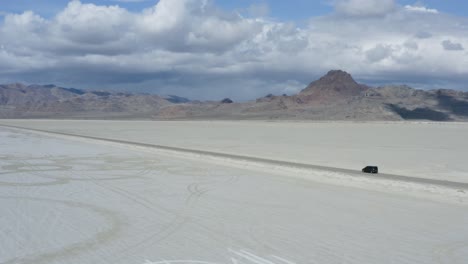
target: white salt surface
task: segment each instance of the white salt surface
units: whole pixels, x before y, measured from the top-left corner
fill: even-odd
[[[468,123],[344,123],[279,122],[245,121],[106,121],[0,120],[0,124],[4,124],[84,135],[159,145],[209,151],[316,165],[358,170],[367,165],[378,165],[381,172],[389,174],[463,182],[468,182],[468,138]]]
[[[328,185],[286,175],[224,166],[199,160],[172,157],[128,148],[100,144],[90,141],[76,141],[0,128],[0,263],[68,263],[166,264],[171,263],[228,264],[359,263],[465,263],[468,258],[468,212],[466,203],[451,203],[402,194]]]

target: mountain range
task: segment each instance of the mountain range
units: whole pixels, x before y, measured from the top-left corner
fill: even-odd
[[[32,85],[16,84],[0,85],[0,118],[56,118],[123,119],[260,119],[311,120],[352,120],[363,121],[420,120],[443,121],[468,121],[468,92],[447,89],[427,90],[418,90],[405,85],[397,86],[391,85],[379,87],[373,87],[357,83],[350,74],[340,70],[333,70],[312,83],[295,95],[269,95],[252,101],[237,103],[227,98],[220,101],[191,101],[182,97],[102,91],[91,91],[79,89],[58,87],[54,85]]]

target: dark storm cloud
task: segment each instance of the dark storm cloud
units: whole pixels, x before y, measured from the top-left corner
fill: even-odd
[[[462,44],[453,42],[449,40],[445,40],[441,43],[445,50],[454,51],[460,51],[464,50],[464,48]]]

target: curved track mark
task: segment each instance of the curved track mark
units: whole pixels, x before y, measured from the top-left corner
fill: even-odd
[[[60,260],[63,260],[81,253],[82,252],[91,250],[115,238],[119,233],[122,228],[123,224],[119,217],[115,212],[92,205],[79,202],[48,199],[28,197],[0,196],[0,199],[15,200],[24,200],[36,202],[41,202],[59,204],[74,208],[81,208],[93,212],[107,220],[110,226],[103,231],[98,232],[91,238],[87,240],[75,243],[57,250],[49,252],[29,255],[20,257],[16,257],[1,263],[2,264],[20,264],[35,263],[33,264],[49,263]]]

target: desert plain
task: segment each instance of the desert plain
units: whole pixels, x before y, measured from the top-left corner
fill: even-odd
[[[465,263],[468,258],[468,165],[466,159],[468,152],[468,123],[396,122],[333,122],[193,121],[90,121],[64,120],[0,120],[0,257],[0,263],[119,263],[144,264],[191,263],[208,264],[375,263]],[[367,165],[378,165],[382,174],[361,176],[360,169]],[[409,178],[400,181],[390,175]],[[311,165],[297,168],[290,164]]]

